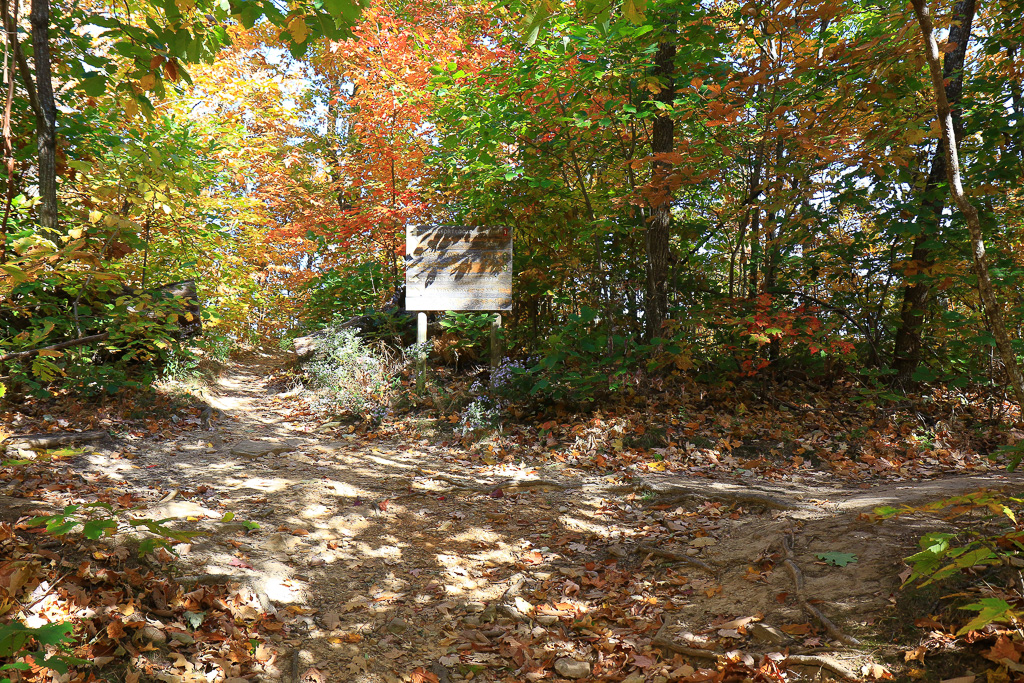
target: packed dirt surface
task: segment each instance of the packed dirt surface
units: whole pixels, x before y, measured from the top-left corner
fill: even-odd
[[[720,478],[663,474],[600,476],[552,464],[533,465],[528,454],[490,466],[459,458],[460,442],[421,435],[384,438],[282,417],[295,392],[267,385],[267,367],[281,358],[260,358],[229,368],[207,398],[216,409],[209,427],[173,437],[136,438],[80,456],[74,466],[87,477],[107,476],[147,500],[146,516],[177,519],[177,527],[209,532],[183,548],[177,566],[183,582],[235,582],[250,587],[281,625],[270,638],[274,651],[258,680],[332,682],[582,680],[648,681],[711,680],[712,671],[785,671],[790,680],[885,678],[912,643],[892,642],[906,616],[897,609],[902,562],[923,532],[942,527],[937,519],[908,515],[880,522],[868,515],[879,505],[917,505],[986,487],[1020,491],[1024,478],[999,472],[927,480],[839,486],[823,471],[767,481],[748,473]]]

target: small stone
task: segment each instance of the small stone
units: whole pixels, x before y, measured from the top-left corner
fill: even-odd
[[[396,618],[389,622],[386,629],[391,633],[396,635],[400,635],[406,632],[410,626],[407,622],[400,618]]]
[[[569,512],[569,508],[566,506],[561,506],[558,508],[558,512],[564,514]]]
[[[555,669],[558,674],[567,678],[574,679],[579,679],[589,675],[591,671],[591,665],[587,662],[582,662],[566,657],[558,659],[555,663]]]
[[[757,642],[775,645],[784,645],[793,641],[793,639],[785,633],[775,627],[761,623],[754,623],[749,626],[748,630],[752,638]]]

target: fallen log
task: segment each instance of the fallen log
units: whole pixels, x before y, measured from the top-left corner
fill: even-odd
[[[20,436],[10,436],[0,442],[2,445],[30,448],[50,448],[61,446],[99,442],[111,437],[105,429],[85,432],[64,432],[48,434],[31,434]]]

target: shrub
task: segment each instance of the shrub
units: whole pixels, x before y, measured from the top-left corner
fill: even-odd
[[[306,366],[306,371],[319,396],[317,403],[324,408],[357,414],[370,421],[379,422],[389,412],[392,380],[397,371],[398,359],[388,354],[383,346],[370,348],[353,330],[342,329],[324,331],[312,362]]]

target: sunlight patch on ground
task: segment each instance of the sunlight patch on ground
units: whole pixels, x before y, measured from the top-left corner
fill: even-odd
[[[345,482],[334,481],[327,484],[328,489],[333,490],[335,494],[341,497],[349,497],[354,498],[369,497],[369,493],[363,488],[354,486]]]
[[[299,514],[301,517],[309,519],[315,519],[324,517],[335,513],[333,510],[322,504],[310,504],[303,510]]]
[[[248,488],[264,492],[277,492],[285,490],[290,485],[288,481],[280,478],[254,477],[256,478],[240,479],[228,482],[240,488]]]
[[[335,531],[347,537],[354,537],[367,530],[371,525],[370,520],[364,518],[360,519],[353,519],[350,517],[336,517],[331,518],[325,525],[318,525],[318,527]]]
[[[374,548],[365,543],[359,543],[356,547],[357,551],[365,557],[372,558],[380,558],[389,561],[398,562],[402,557],[402,552],[400,548],[394,545],[388,546],[382,546]]]
[[[450,542],[461,543],[486,542],[496,543],[500,541],[502,536],[492,531],[475,527],[450,538]]]
[[[364,455],[361,459],[378,464],[399,469],[415,469],[416,467],[411,464],[397,462],[383,457],[371,455]]]
[[[586,532],[601,535],[607,535],[607,528],[603,525],[567,515],[563,515],[559,517],[560,523],[567,529]]]
[[[489,551],[470,554],[469,557],[474,560],[485,563],[490,562],[497,564],[510,563],[515,561],[515,557],[518,551],[511,546],[504,544],[500,544],[499,547]]]
[[[220,396],[216,397],[211,397],[209,401],[210,405],[215,408],[222,411],[235,410],[242,408],[248,405],[249,401],[241,397],[225,396]]]

